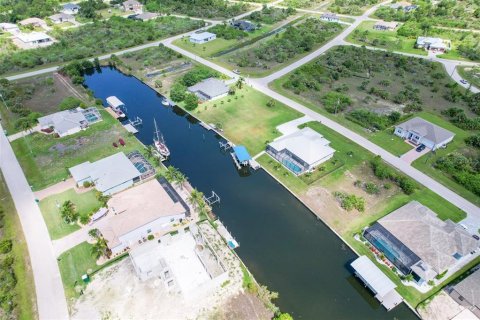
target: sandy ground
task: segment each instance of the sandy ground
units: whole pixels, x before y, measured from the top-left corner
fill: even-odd
[[[310,187],[307,192],[299,197],[315,212],[315,214],[338,232],[342,233],[358,223],[360,219],[363,220],[368,219],[368,216],[378,211],[388,200],[392,196],[397,192],[396,187],[392,186],[391,190],[386,190],[380,187],[380,194],[372,196],[359,187],[354,186],[354,181],[359,180],[366,182],[372,182],[380,186],[384,183],[376,178],[365,164],[358,169],[352,172],[346,171],[342,179],[338,179],[326,188],[317,184]],[[361,213],[355,210],[349,211],[344,210],[333,194],[336,190],[363,197],[366,201],[366,205],[365,212]]]
[[[195,292],[187,298],[182,295],[167,292],[161,280],[153,280],[142,282],[137,277],[131,261],[127,258],[95,275],[82,296],[73,305],[71,311],[72,319],[213,319],[271,319],[271,313],[257,297],[244,293],[242,286],[242,273],[239,260],[227,247],[216,231],[207,223],[199,225],[202,231],[228,269],[229,277],[228,283],[224,283],[212,290]]]
[[[465,308],[457,304],[448,294],[442,291],[437,295],[435,296],[431,302],[427,304],[425,308],[418,308],[418,312],[419,312],[423,320],[448,320],[453,318],[462,312]]]

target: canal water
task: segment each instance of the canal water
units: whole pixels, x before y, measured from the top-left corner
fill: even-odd
[[[99,71],[85,76],[85,85],[94,92],[95,97],[105,100],[109,95],[115,95],[126,104],[128,117],[133,118],[138,116],[144,120],[137,136],[145,145],[153,142],[153,119],[155,119],[171,151],[171,158],[167,164],[175,166],[187,175],[191,184],[207,195],[213,190],[221,197],[221,204],[214,206],[214,212],[224,223],[241,245],[236,251],[259,282],[280,295],[276,303],[282,311],[291,313],[295,319],[416,319],[415,315],[403,304],[387,314],[383,308],[353,275],[349,265],[357,256],[301,203],[263,170],[258,170],[250,175],[240,174],[235,167],[230,155],[219,148],[219,141],[223,141],[218,135],[201,127],[197,120],[185,114],[182,110],[163,106],[161,96],[137,79],[108,68],[103,68]]]

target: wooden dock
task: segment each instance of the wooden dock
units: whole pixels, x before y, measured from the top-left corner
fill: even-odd
[[[125,124],[127,125],[123,125],[125,129],[129,132],[134,134],[138,133],[138,130],[131,124]]]
[[[105,110],[116,119],[120,118],[119,117],[117,113],[110,107],[106,107]]]

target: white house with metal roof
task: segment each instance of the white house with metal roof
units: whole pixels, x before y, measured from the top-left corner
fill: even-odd
[[[8,32],[12,34],[16,34],[16,33],[20,32],[20,31],[19,27],[15,24],[11,23],[0,23],[0,29],[5,32]]]
[[[188,88],[188,91],[197,95],[198,98],[205,101],[210,100],[221,98],[227,95],[229,91],[229,87],[222,81],[218,79],[214,78],[208,78]]]
[[[329,146],[330,141],[326,139],[319,133],[308,127],[302,129],[295,132],[279,138],[267,145],[266,152],[295,174],[299,175],[313,169],[317,166],[333,157],[335,150]]]
[[[85,162],[73,167],[69,168],[69,171],[78,186],[83,186],[83,182],[88,182],[93,183],[96,189],[106,195],[110,195],[128,188],[136,182],[140,180],[141,173],[138,170],[122,151],[115,154],[92,163],[89,161]]]
[[[418,48],[422,48],[433,52],[445,52],[449,50],[451,46],[451,42],[452,41],[434,37],[429,37],[419,36],[417,39],[416,43],[416,47]]]
[[[206,32],[192,33],[189,38],[190,42],[198,44],[202,44],[216,39],[216,34],[209,32],[208,32],[204,31]]]
[[[38,122],[41,129],[53,129],[56,134],[61,137],[67,136],[81,131],[88,127],[88,122],[85,116],[84,111],[81,107],[76,109],[62,111],[49,115],[38,118]]]
[[[455,134],[445,129],[419,117],[415,117],[396,126],[395,129],[394,134],[404,139],[406,139],[415,145],[423,144],[427,147],[433,150],[443,147],[448,143],[452,141],[455,135]]]
[[[49,18],[54,24],[58,24],[67,22],[71,23],[75,22],[75,18],[73,15],[61,12],[60,13],[49,16]]]
[[[355,271],[356,276],[361,279],[368,288],[375,294],[375,298],[389,311],[402,302],[402,298],[395,289],[397,286],[366,256],[361,256],[350,264]]]
[[[34,31],[35,32],[25,33],[20,32],[15,34],[15,38],[19,40],[19,43],[17,43],[20,47],[29,48],[34,48],[42,46],[47,46],[53,44],[53,38],[46,34],[42,32],[38,32]]]

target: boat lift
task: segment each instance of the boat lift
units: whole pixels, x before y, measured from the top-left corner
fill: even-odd
[[[211,196],[208,197],[204,196],[204,200],[210,207],[214,204],[216,203],[220,203],[220,198],[213,190]]]
[[[234,146],[233,143],[232,143],[228,141],[225,142],[219,141],[220,148],[224,151],[228,151],[230,149]]]
[[[143,120],[140,117],[136,116],[134,120],[131,120],[130,118],[129,123],[134,127],[135,127],[139,126],[143,124]]]

